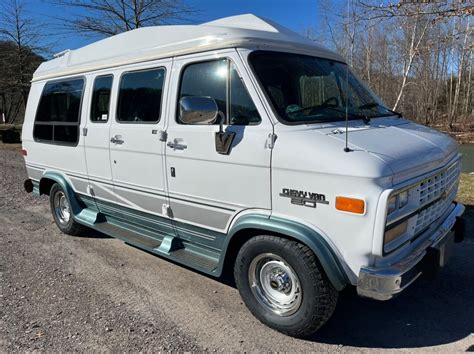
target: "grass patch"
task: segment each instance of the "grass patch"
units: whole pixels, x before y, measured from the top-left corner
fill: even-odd
[[[474,174],[461,174],[461,178],[460,185],[457,197],[456,199],[460,202],[467,205],[474,205]]]
[[[0,141],[0,150],[16,151],[21,152],[21,149],[22,145],[20,144],[5,144]]]
[[[22,126],[21,124],[16,125],[12,124],[0,124],[0,131],[8,130],[13,129],[21,132]]]

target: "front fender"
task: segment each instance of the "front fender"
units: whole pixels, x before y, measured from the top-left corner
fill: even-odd
[[[233,225],[229,231],[224,248],[224,254],[226,254],[228,246],[232,238],[240,231],[247,229],[260,229],[264,231],[269,231],[288,236],[308,246],[315,254],[319,260],[326,274],[333,285],[338,291],[342,290],[349,282],[347,277],[337,257],[334,253],[329,245],[321,235],[310,227],[292,220],[284,219],[279,217],[254,214],[246,214],[238,219]]]

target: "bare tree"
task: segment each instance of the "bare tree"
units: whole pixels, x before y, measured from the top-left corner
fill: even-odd
[[[25,107],[30,86],[30,82],[33,72],[43,59],[35,53],[44,52],[45,47],[40,45],[42,37],[42,28],[40,24],[28,15],[25,8],[26,4],[23,0],[3,0],[0,6],[0,38],[2,46],[0,53],[0,61],[2,68],[2,74],[0,78],[0,92],[1,104],[0,109],[5,114],[7,122],[14,121]]]
[[[374,2],[359,0],[358,4],[367,10],[366,13],[370,13],[370,19],[383,19],[399,17],[428,16],[435,21],[449,17],[468,17],[474,15],[474,6],[472,2],[459,0],[435,1],[420,1],[422,2],[406,0],[384,2],[378,1]],[[419,4],[423,6],[412,6],[415,4]]]
[[[469,49],[469,58],[471,50],[468,45],[468,39],[471,33],[470,28],[470,18],[468,18],[465,30],[464,38],[461,45],[459,49],[460,52],[458,56],[459,60],[458,65],[457,78],[451,110],[449,113],[449,124],[450,128],[452,128],[458,108],[458,104],[460,99],[460,91],[462,86],[463,80],[463,74],[465,67],[464,68],[466,57],[466,55]]]
[[[472,86],[474,82],[472,73],[473,59],[473,29],[471,17],[474,13],[474,7],[471,2],[460,0],[449,0],[445,2],[386,1],[376,0],[346,0],[342,2],[334,0],[321,0],[319,8],[321,23],[319,27],[307,31],[312,37],[336,50],[353,66],[352,70],[363,79],[367,81],[372,89],[392,108],[403,111],[406,116],[423,123],[454,132],[461,130],[467,131],[474,128],[473,91]]]
[[[419,52],[419,48],[426,33],[429,24],[426,20],[422,25],[419,17],[415,17],[414,19],[409,19],[408,21],[404,21],[405,23],[408,41],[409,45],[404,48],[404,62],[402,74],[402,81],[394,104],[392,108],[393,110],[397,109],[406,87],[408,78],[411,72],[412,67],[415,57]]]
[[[193,10],[180,0],[51,0],[51,2],[68,9],[67,17],[61,19],[65,27],[76,32],[88,37],[104,37],[113,35],[142,27],[169,24],[179,20],[184,20]],[[76,10],[71,14],[69,11]]]

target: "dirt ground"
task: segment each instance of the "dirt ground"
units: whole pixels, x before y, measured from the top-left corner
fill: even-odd
[[[53,223],[47,198],[37,198],[22,191],[22,182],[26,178],[23,160],[18,151],[0,149],[0,352],[25,351],[149,351],[168,350],[191,351],[205,350],[214,351],[332,351],[349,350],[378,352],[382,349],[410,351],[474,351],[474,206],[470,204],[467,215],[469,230],[466,242],[455,246],[455,256],[436,280],[416,283],[401,296],[389,302],[377,302],[358,298],[352,289],[345,290],[341,295],[335,315],[317,334],[304,340],[287,337],[262,325],[248,312],[231,282],[208,277],[94,232],[87,233],[82,238],[62,235]]]

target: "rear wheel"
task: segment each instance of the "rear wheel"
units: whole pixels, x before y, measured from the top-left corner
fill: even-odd
[[[246,305],[249,309],[261,322],[278,331],[296,337],[303,337],[311,334],[318,330],[331,316],[337,303],[338,293],[327,278],[313,252],[306,246],[295,241],[273,236],[258,236],[246,242],[240,250],[235,263],[234,274],[237,286]]]
[[[53,217],[56,224],[61,231],[66,234],[74,236],[78,235],[84,231],[86,227],[78,223],[74,220],[71,206],[68,198],[64,190],[59,184],[55,183],[52,187],[50,191],[50,204]]]

